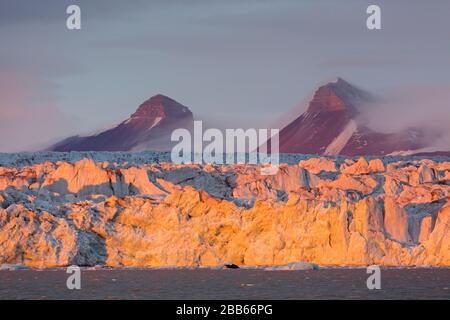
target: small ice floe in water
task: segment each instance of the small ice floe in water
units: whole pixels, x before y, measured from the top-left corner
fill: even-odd
[[[1,264],[0,267],[0,271],[4,271],[23,270],[28,268],[23,265],[19,264]]]
[[[293,262],[284,265],[274,266],[265,268],[265,270],[317,270],[319,269],[319,265],[311,263],[301,262]]]

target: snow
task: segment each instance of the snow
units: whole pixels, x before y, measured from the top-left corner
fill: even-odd
[[[21,270],[28,269],[27,267],[21,264],[0,264],[0,271],[8,271]]]
[[[159,124],[159,123],[162,119],[162,117],[156,117],[151,125],[148,129],[149,130],[158,124]],[[120,124],[127,124],[131,122],[137,118],[138,117],[131,117],[129,118],[125,121]],[[112,128],[116,127],[118,126],[115,126]]]
[[[389,156],[409,156],[414,154],[423,153],[428,153],[437,152],[442,150],[442,148],[430,146],[431,147],[428,147],[412,150],[399,151],[395,151],[389,154]]]
[[[270,271],[289,270],[317,270],[320,268],[317,264],[301,262],[294,262],[283,265],[270,267],[265,268],[265,270]]]
[[[407,156],[412,154],[417,153],[417,150],[407,150],[403,151],[395,151],[389,154],[391,156]]]
[[[156,117],[154,120],[154,121],[150,127],[147,129],[149,130],[151,129],[160,123],[160,121],[164,118],[160,117]]]
[[[135,117],[130,117],[130,118],[123,122],[123,124],[127,124],[131,122],[134,118]]]
[[[324,153],[327,155],[339,154],[340,152],[345,146],[354,133],[357,131],[357,125],[355,121],[351,119],[344,129],[332,142],[326,149]]]

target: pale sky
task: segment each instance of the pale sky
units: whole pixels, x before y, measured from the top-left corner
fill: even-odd
[[[87,133],[108,127],[125,119],[145,100],[154,94],[163,93],[188,106],[197,118],[232,127],[269,127],[278,119],[306,101],[317,86],[338,76],[376,93],[413,87],[449,88],[450,84],[450,1],[443,0],[425,1],[400,0],[392,1],[350,0],[346,1],[256,0],[191,1],[137,0],[128,1],[110,0],[81,1],[51,0],[30,1],[20,0],[0,0],[0,151],[8,152],[43,148],[51,142],[75,133]],[[77,3],[81,8],[82,30],[69,32],[66,27],[66,6]],[[378,4],[382,11],[382,30],[371,31],[366,28],[366,9],[369,4]]]

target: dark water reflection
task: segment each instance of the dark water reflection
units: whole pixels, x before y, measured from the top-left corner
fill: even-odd
[[[69,275],[63,270],[48,270],[42,271],[30,270],[0,271],[0,299],[450,299],[450,268],[444,269],[383,269],[381,280],[382,290],[367,290],[366,283],[367,275],[365,269],[326,269],[306,271],[223,270],[123,270],[82,270],[81,290],[67,290],[65,281]]]

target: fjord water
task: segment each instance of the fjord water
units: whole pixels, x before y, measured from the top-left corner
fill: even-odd
[[[381,290],[369,290],[365,284],[369,275],[364,267],[356,269],[329,269],[294,271],[236,270],[186,269],[161,270],[149,269],[81,269],[81,290],[68,290],[66,286],[67,275],[64,269],[52,270],[26,270],[0,271],[0,299],[450,299],[450,268],[419,268],[381,269]]]

